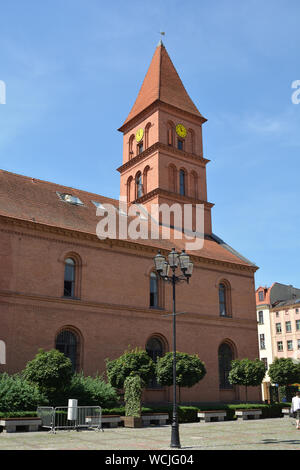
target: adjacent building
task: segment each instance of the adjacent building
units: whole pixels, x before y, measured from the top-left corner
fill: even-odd
[[[297,330],[297,325],[300,329],[300,320],[297,324],[297,315],[300,311],[300,305],[297,306],[297,298],[300,298],[300,290],[290,285],[286,285],[279,283],[273,283],[270,288],[261,286],[256,289],[256,301],[259,348],[259,357],[264,362],[267,371],[269,366],[273,361],[275,357],[296,357],[298,353],[298,334],[300,330]],[[270,386],[270,379],[267,373],[262,388],[263,400],[270,400],[269,388]]]

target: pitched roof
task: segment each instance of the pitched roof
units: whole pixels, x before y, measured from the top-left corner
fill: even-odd
[[[129,114],[122,127],[130,121],[146,108],[157,100],[176,107],[201,118],[205,119],[198,110],[186,91],[184,86],[162,42],[160,42],[155,51],[150,65],[135,102]]]
[[[119,200],[109,198],[93,193],[29,177],[0,170],[0,216],[27,221],[36,224],[40,224],[50,227],[55,227],[92,235],[96,235],[96,228],[101,218],[96,215],[96,207],[92,201],[104,204],[110,204],[118,208]],[[213,260],[217,260],[246,266],[255,267],[255,265],[237,253],[216,236],[205,237],[203,249],[189,252],[193,255]],[[174,247],[178,250],[185,249],[185,239],[175,239],[175,231],[171,229],[170,238],[154,240],[149,236],[149,240],[127,240],[138,244],[156,247],[162,249],[170,250]],[[58,194],[68,194],[79,198],[83,205],[78,205],[69,203],[62,200]]]

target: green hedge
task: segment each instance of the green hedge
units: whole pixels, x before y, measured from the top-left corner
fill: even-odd
[[[14,412],[0,412],[0,419],[3,418],[15,418],[30,417],[37,417],[37,412],[35,411],[16,411]]]
[[[197,415],[198,411],[221,410],[227,410],[227,420],[234,420],[235,410],[246,409],[262,409],[262,418],[276,418],[282,416],[282,408],[290,407],[290,403],[277,403],[272,405],[266,404],[231,404],[205,405],[197,407],[195,406],[178,406],[178,415],[179,423],[187,423],[200,421]],[[169,414],[169,423],[172,419],[173,408],[171,404],[168,406],[156,406],[142,407],[142,413],[158,413],[163,412]],[[0,418],[9,417],[33,417],[37,416],[36,411],[17,411],[15,412],[0,412]],[[102,408],[102,414],[117,414],[121,416],[125,416],[125,406],[110,408]],[[67,410],[61,410],[56,413],[67,415]]]

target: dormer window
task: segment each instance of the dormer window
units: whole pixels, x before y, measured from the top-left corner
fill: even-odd
[[[259,291],[258,296],[259,297],[259,301],[264,301],[264,291],[260,290],[262,291]]]
[[[58,195],[61,200],[68,203],[75,205],[84,205],[82,201],[76,196],[74,196],[70,194],[57,192]]]

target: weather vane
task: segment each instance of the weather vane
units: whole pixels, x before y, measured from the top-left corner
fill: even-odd
[[[161,40],[160,38],[159,45],[163,44],[162,43],[162,36],[165,36],[165,32],[161,31],[160,32],[159,34],[161,35]]]

